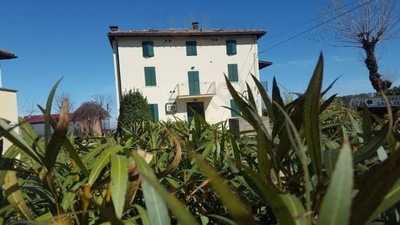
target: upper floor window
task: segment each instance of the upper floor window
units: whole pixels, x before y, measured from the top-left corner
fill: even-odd
[[[142,44],[143,53],[143,57],[149,58],[147,57],[153,57],[154,55],[154,43],[151,41],[143,41]]]
[[[156,74],[155,67],[146,67],[144,68],[145,80],[145,86],[156,86]]]
[[[238,77],[239,76],[238,71],[238,65],[236,64],[228,64],[228,76],[229,80],[233,82],[237,82],[239,80]]]
[[[227,55],[236,55],[237,53],[237,45],[236,40],[227,40],[226,43],[226,49]]]
[[[197,42],[195,41],[186,41],[186,55],[189,56],[197,56]]]

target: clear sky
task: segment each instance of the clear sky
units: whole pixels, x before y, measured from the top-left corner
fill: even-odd
[[[149,0],[145,1],[127,0],[79,0],[58,1],[50,0],[14,0],[0,2],[0,48],[15,52],[19,58],[15,60],[1,62],[4,87],[18,89],[19,113],[22,115],[33,112],[36,104],[43,104],[51,87],[60,77],[64,77],[59,93],[65,93],[70,96],[75,107],[95,95],[103,95],[115,99],[115,89],[111,48],[106,35],[109,25],[118,25],[122,28],[188,28],[192,21],[199,21],[203,27],[216,28],[256,28],[265,29],[268,33],[259,43],[259,50],[266,50],[259,58],[274,62],[273,65],[262,72],[262,78],[270,83],[272,77],[276,76],[283,90],[297,92],[303,91],[308,81],[320,51],[324,52],[326,59],[325,85],[339,76],[343,76],[332,91],[342,94],[366,92],[372,91],[368,80],[367,73],[362,61],[363,55],[360,49],[334,47],[334,42],[323,34],[325,30],[318,30],[272,49],[268,47],[274,44],[323,20],[316,19],[326,9],[328,0],[304,0],[300,1],[286,0],[251,0],[241,1],[235,0],[161,1]],[[397,78],[400,72],[398,60],[400,53],[400,39],[394,39],[380,47],[378,53],[383,72],[389,74],[391,79],[398,83]]]

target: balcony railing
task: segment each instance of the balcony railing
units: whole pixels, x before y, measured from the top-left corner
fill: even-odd
[[[216,86],[215,82],[200,82],[197,84],[193,84],[189,85],[188,83],[178,83],[175,87],[173,91],[171,91],[171,95],[170,97],[171,99],[184,98],[191,98],[198,97],[196,98],[203,97],[211,97],[215,95],[216,95]]]

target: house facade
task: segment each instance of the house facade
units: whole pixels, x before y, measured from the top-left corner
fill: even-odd
[[[2,75],[1,66],[0,69],[0,119],[4,119],[8,122],[13,124],[17,124],[18,120],[17,101],[17,91],[3,87],[2,80]],[[12,59],[17,57],[12,53],[2,50],[0,50],[0,62],[3,60]],[[11,143],[6,140],[2,138],[0,138],[0,148],[1,152],[6,150],[7,149],[11,146]]]
[[[152,116],[156,120],[172,120],[176,118],[183,120],[190,120],[195,113],[203,116],[208,122],[214,123],[238,116],[237,110],[231,110],[226,108],[238,109],[227,88],[224,76],[225,74],[239,93],[246,95],[246,82],[249,84],[261,114],[261,98],[253,81],[251,74],[259,78],[260,74],[260,68],[268,66],[268,62],[258,60],[257,42],[266,32],[261,30],[211,30],[201,29],[198,23],[193,23],[191,29],[173,30],[130,30],[124,31],[115,26],[110,27],[108,35],[113,51],[117,95],[119,100],[123,94],[130,90],[138,90],[147,98]]]

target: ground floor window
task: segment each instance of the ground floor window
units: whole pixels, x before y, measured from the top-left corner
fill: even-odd
[[[147,105],[149,106],[150,115],[151,115],[153,121],[158,121],[159,119],[158,104],[151,104]]]
[[[237,105],[236,101],[232,99],[233,100],[230,100],[231,116],[234,117],[240,117],[240,110],[238,106]]]

